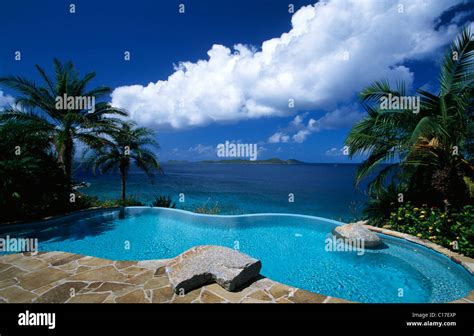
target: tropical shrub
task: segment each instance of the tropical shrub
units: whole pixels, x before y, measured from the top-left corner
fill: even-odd
[[[370,220],[371,224],[376,226],[384,224],[388,214],[394,211],[399,205],[399,194],[405,191],[398,185],[392,183],[387,187],[383,187],[380,189],[375,189],[370,191],[369,197],[367,201],[366,206],[363,211],[363,214]]]
[[[73,205],[75,209],[73,210],[88,209],[88,208],[103,207],[104,202],[100,200],[97,196],[92,196],[81,193],[75,193],[77,194],[75,203]]]
[[[161,195],[157,197],[156,197],[152,204],[153,207],[175,208],[176,208],[176,203],[172,201],[171,196]]]
[[[101,207],[107,208],[112,207],[134,206],[144,206],[145,204],[137,199],[137,198],[133,196],[129,196],[131,197],[127,197],[124,201],[123,199],[107,200],[101,202]]]
[[[71,206],[69,202],[69,193],[64,175],[60,165],[57,161],[53,151],[51,151],[47,134],[35,130],[34,126],[29,123],[18,123],[8,122],[0,125],[0,222],[8,222],[52,215],[68,211]]]
[[[74,210],[93,208],[110,208],[126,206],[144,206],[145,204],[133,196],[126,198],[125,202],[121,199],[115,199],[101,200],[96,196],[92,196],[79,193],[76,198],[76,200],[73,211]]]
[[[207,204],[201,205],[202,206],[198,206],[192,211],[194,212],[202,214],[206,214],[215,215],[220,213],[221,211],[220,207],[219,207],[217,202],[216,201],[215,205],[211,206]]]
[[[420,238],[429,240],[435,243],[467,256],[474,257],[474,246],[472,243],[474,240],[474,206],[470,205],[466,205],[458,210],[445,211],[438,208],[425,205],[419,207],[413,206],[409,202],[398,207],[395,211],[391,212],[383,227],[416,236]]]

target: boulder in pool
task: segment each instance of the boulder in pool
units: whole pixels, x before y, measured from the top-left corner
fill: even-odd
[[[261,262],[258,260],[232,249],[221,246],[206,245],[194,247],[175,258],[167,265],[166,270],[170,283],[176,293],[187,292],[213,282],[215,282],[228,291],[233,291],[246,284],[258,276],[261,268]]]
[[[374,248],[383,245],[383,243],[379,236],[365,227],[361,224],[357,223],[348,224],[336,227],[333,232],[336,237],[341,238],[347,241],[353,242],[362,241],[364,242],[364,247],[369,248]]]

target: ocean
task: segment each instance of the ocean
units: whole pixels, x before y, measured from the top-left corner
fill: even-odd
[[[206,205],[212,207],[217,206],[222,214],[271,213],[291,213],[311,215],[346,221],[351,220],[360,216],[366,199],[365,190],[366,184],[355,187],[354,180],[357,164],[311,164],[291,165],[269,164],[227,164],[205,163],[171,163],[163,165],[164,175],[156,175],[152,184],[143,172],[135,170],[130,171],[127,183],[127,196],[133,196],[148,205],[159,195],[169,195],[177,204],[177,208],[193,211],[196,207]],[[120,175],[116,173],[94,175],[89,171],[78,169],[75,175],[75,180],[89,182],[91,186],[79,189],[85,194],[97,196],[101,199],[120,199]],[[184,202],[179,202],[180,194],[184,195]]]

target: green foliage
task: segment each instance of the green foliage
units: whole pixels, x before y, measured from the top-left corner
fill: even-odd
[[[399,186],[391,183],[388,187],[380,189],[374,190],[370,193],[366,206],[363,212],[365,216],[369,219],[372,225],[380,226],[386,221],[387,215],[396,209],[400,203],[398,197],[399,193],[403,191]]]
[[[100,203],[100,206],[105,208],[116,207],[137,206],[144,206],[144,204],[135,197],[134,196],[130,196],[124,200],[120,199],[111,200],[107,200]]]
[[[100,200],[97,196],[92,196],[81,193],[75,193],[77,194],[76,199],[76,201],[74,205],[75,209],[73,210],[87,209],[89,208],[104,207],[104,202]]]
[[[176,208],[176,203],[172,201],[171,197],[166,195],[161,195],[157,197],[156,197],[154,201],[152,202],[152,206],[155,207],[174,208]]]
[[[474,247],[472,243],[474,240],[474,206],[467,205],[457,210],[445,211],[435,207],[430,207],[426,205],[419,207],[415,207],[409,203],[400,206],[391,212],[383,227],[416,236],[420,238],[429,240],[452,250],[470,257],[474,257]]]
[[[0,126],[0,222],[6,222],[43,216],[53,215],[71,209],[68,200],[69,194],[63,172],[50,148],[47,133],[35,130],[35,126],[28,122],[15,123],[7,122]]]
[[[474,199],[474,181],[468,177],[464,177],[464,180],[468,189],[470,197],[470,198]]]
[[[217,201],[213,206],[207,204],[207,203],[201,206],[197,206],[193,211],[193,212],[201,214],[205,214],[216,215],[220,213],[221,211],[220,207],[219,206]]]
[[[368,115],[353,127],[345,142],[349,149],[350,156],[367,155],[367,159],[360,165],[356,175],[356,183],[367,177],[382,163],[393,163],[380,171],[369,185],[370,192],[377,191],[383,193],[388,178],[392,177],[405,186],[408,193],[406,197],[415,203],[426,203],[439,206],[448,203],[455,206],[465,204],[469,194],[464,177],[474,177],[474,167],[471,161],[474,135],[473,117],[474,61],[474,35],[467,26],[446,52],[439,74],[440,93],[436,95],[423,90],[417,90],[420,101],[420,111],[416,113],[409,109],[380,109],[380,99],[387,96],[402,98],[407,96],[406,84],[399,82],[394,89],[388,81],[378,81],[361,91],[360,97]],[[452,58],[455,53],[457,59]]]

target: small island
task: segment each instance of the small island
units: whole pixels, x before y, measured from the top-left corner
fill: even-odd
[[[169,164],[196,163],[217,164],[274,164],[291,165],[306,164],[306,162],[301,161],[294,159],[283,160],[278,158],[269,158],[271,159],[259,160],[237,159],[212,160],[193,161],[177,160],[170,160],[166,162]]]

